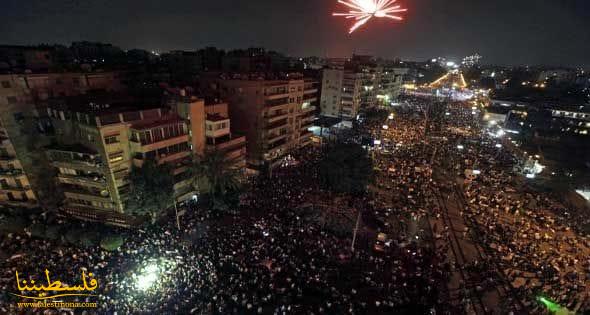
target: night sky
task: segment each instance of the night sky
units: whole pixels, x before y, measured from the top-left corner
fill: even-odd
[[[349,55],[353,52],[386,57],[400,57],[404,59],[423,60],[440,55],[456,59],[477,52],[484,56],[484,63],[503,64],[546,64],[590,67],[590,0],[399,0],[409,11],[403,24],[387,20],[373,20],[351,35],[346,34],[351,21],[331,16],[331,12],[343,8],[334,0],[214,0],[210,1],[194,0],[2,0],[0,7],[0,44],[68,43],[79,40],[110,42],[123,48],[143,48],[149,50],[195,49],[207,46],[215,46],[226,49],[261,46],[296,56],[314,55],[336,57]]]

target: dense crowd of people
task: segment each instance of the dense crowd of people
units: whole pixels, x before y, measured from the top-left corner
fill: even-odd
[[[57,242],[13,234],[2,238],[0,244],[2,250],[16,255],[2,262],[1,287],[4,301],[16,301],[7,293],[15,291],[14,272],[18,271],[28,279],[38,278],[46,268],[61,281],[78,281],[82,269],[92,273],[99,282],[98,298],[88,297],[82,300],[97,301],[98,310],[87,309],[85,313],[132,314],[148,313],[171,314],[381,314],[396,312],[427,313],[441,302],[436,287],[442,276],[431,264],[433,253],[415,244],[394,248],[386,253],[374,252],[369,242],[358,242],[355,251],[351,251],[350,235],[343,237],[334,233],[321,222],[307,216],[301,205],[307,203],[313,194],[324,193],[317,184],[317,162],[321,156],[321,150],[311,148],[295,155],[299,163],[276,170],[271,178],[261,178],[242,199],[238,214],[221,216],[191,205],[181,221],[182,231],[176,229],[174,220],[165,221],[162,226],[129,232],[126,242],[118,251],[108,252],[97,247],[87,248],[63,247]],[[16,312],[15,304],[2,304],[2,313]],[[369,216],[370,210],[361,208],[358,201],[358,210]],[[158,275],[154,283],[143,283],[154,275]]]
[[[519,308],[509,305],[507,311],[543,312],[535,298],[541,294],[571,309],[588,310],[588,285],[590,273],[589,241],[568,227],[571,217],[558,203],[533,192],[522,193],[512,167],[514,158],[507,149],[497,148],[498,141],[478,126],[476,113],[466,104],[450,103],[441,107],[445,113],[424,118],[423,112],[430,101],[413,99],[384,121],[362,126],[362,134],[348,134],[347,141],[362,142],[363,136],[381,140],[369,146],[376,172],[369,196],[359,197],[335,196],[318,185],[318,164],[323,149],[314,147],[296,152],[270,176],[256,179],[240,201],[239,209],[222,215],[199,205],[187,205],[178,230],[174,219],[164,220],[158,225],[126,232],[127,238],[121,249],[110,252],[97,247],[71,247],[60,242],[18,234],[0,235],[0,251],[8,254],[0,263],[0,301],[0,314],[25,313],[61,314],[36,309],[18,310],[15,304],[15,271],[28,280],[41,278],[45,269],[65,284],[78,284],[82,271],[92,272],[99,283],[98,296],[77,299],[97,302],[98,309],[75,310],[76,314],[383,314],[399,313],[416,314],[440,313],[454,314],[467,310],[465,305],[450,305],[446,284],[454,268],[481,268],[483,275],[503,277],[511,286],[511,295],[502,297],[523,304]],[[469,266],[457,266],[447,254],[449,245],[435,245],[434,238],[437,230],[445,230],[445,239],[450,239],[448,227],[430,228],[429,217],[441,217],[441,208],[437,199],[444,185],[433,179],[435,168],[451,171],[451,182],[457,177],[464,178],[464,169],[479,169],[479,176],[465,181],[461,195],[465,206],[461,214],[489,256]],[[325,199],[341,200],[327,203],[341,212],[363,214],[356,246],[351,250],[352,231],[337,234],[316,212],[328,210],[318,204]],[[374,246],[376,238],[382,246]],[[492,279],[492,286],[501,281]]]

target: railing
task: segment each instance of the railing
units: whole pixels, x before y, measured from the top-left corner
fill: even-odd
[[[269,96],[270,97],[280,95],[290,94],[289,93],[288,89],[283,89],[285,90],[280,90],[273,92],[265,93],[265,96]]]
[[[58,174],[58,178],[62,183],[69,184],[82,184],[88,186],[96,187],[100,187],[101,188],[106,186],[106,179],[98,177],[98,178],[89,177],[76,175],[60,174]]]
[[[29,190],[31,190],[31,186],[29,185],[18,186],[0,185],[0,190],[9,191],[16,191],[21,192]]]
[[[0,169],[0,176],[20,176],[24,174],[23,170],[19,169]]]
[[[284,106],[289,104],[289,98],[280,98],[282,99],[271,100],[267,100],[265,103],[266,106],[271,108],[280,106]]]
[[[286,118],[284,121],[280,121],[276,123],[271,124],[266,126],[265,129],[268,131],[272,131],[283,127],[287,125],[288,125],[288,121]]]
[[[217,150],[225,150],[231,148],[235,146],[244,146],[246,142],[246,141],[244,136],[240,136],[219,144],[214,145]]]
[[[272,143],[285,138],[290,134],[286,133],[288,134],[271,134],[267,135],[267,137],[268,143]]]
[[[68,205],[60,208],[61,216],[70,216],[89,221],[98,222],[103,222],[108,224],[126,227],[130,227],[139,224],[142,220],[122,213],[111,211],[113,210],[100,209],[91,207],[72,205]]]
[[[276,114],[278,115],[264,117],[264,118],[268,123],[272,123],[273,122],[281,119],[286,118],[289,116],[289,113],[283,113],[279,114]]]

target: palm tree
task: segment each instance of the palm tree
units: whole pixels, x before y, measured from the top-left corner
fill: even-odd
[[[239,170],[233,167],[231,163],[225,157],[224,153],[219,151],[213,151],[208,153],[202,158],[196,159],[192,166],[193,182],[193,186],[197,189],[201,189],[201,192],[206,192],[210,197],[213,204],[219,198],[223,200],[231,193],[237,192],[240,186],[239,177]]]

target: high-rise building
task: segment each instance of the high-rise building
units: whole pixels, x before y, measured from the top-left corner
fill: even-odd
[[[362,74],[351,70],[339,69],[324,69],[322,74],[321,109],[321,115],[346,119],[354,119],[357,115],[359,111],[361,102]]]
[[[204,77],[201,83],[203,89],[215,94],[228,103],[232,126],[238,133],[246,135],[247,145],[247,161],[249,168],[260,169],[277,165],[291,150],[310,144],[312,134],[309,130],[315,117],[315,105],[317,101],[317,91],[316,82],[312,80],[305,80],[302,76],[291,75],[282,79],[272,79],[254,75],[243,75],[230,78],[224,78],[220,76]]]

